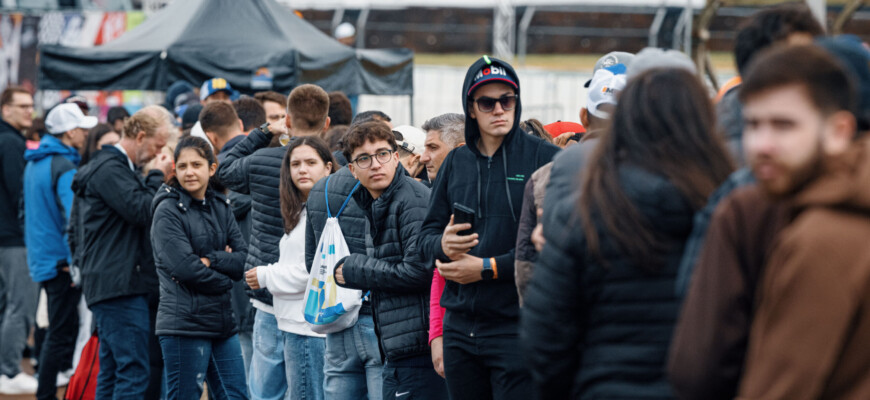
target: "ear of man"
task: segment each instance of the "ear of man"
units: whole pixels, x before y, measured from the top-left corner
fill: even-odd
[[[828,117],[826,121],[827,129],[827,134],[823,137],[826,154],[831,155],[840,154],[848,148],[854,139],[856,133],[857,125],[856,119],[852,113],[847,111],[838,111]]]
[[[581,123],[584,127],[588,127],[589,125],[588,109],[584,107],[584,108],[581,109],[579,114]]]

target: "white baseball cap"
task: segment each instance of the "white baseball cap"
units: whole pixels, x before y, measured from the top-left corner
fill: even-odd
[[[397,131],[403,136],[403,140],[397,140],[397,145],[407,151],[418,155],[423,153],[426,137],[426,133],[420,129],[409,125],[403,125],[393,128],[393,131]]]
[[[617,105],[617,95],[626,87],[626,66],[623,64],[616,64],[608,67],[597,70],[590,81],[587,103],[587,109],[589,113],[598,118],[605,119],[610,119],[610,113],[599,109],[601,105],[609,104],[613,105]]]
[[[46,128],[50,134],[61,134],[76,128],[90,129],[97,125],[98,119],[93,116],[85,116],[77,104],[71,103],[65,103],[57,106],[49,112],[45,120],[45,124]]]

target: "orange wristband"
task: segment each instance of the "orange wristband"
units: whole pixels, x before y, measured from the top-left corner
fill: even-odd
[[[493,279],[497,279],[498,278],[498,274],[497,265],[495,258],[490,258],[493,272]]]

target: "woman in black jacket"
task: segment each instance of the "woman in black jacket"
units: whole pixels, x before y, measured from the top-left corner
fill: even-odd
[[[186,137],[179,142],[175,151],[175,176],[169,184],[161,187],[153,202],[154,214],[151,237],[160,285],[160,298],[156,326],[163,353],[169,399],[199,399],[202,393],[202,381],[207,381],[210,392],[218,399],[247,399],[244,367],[230,297],[232,282],[242,279],[247,248],[226,198],[212,190],[208,182],[217,169],[214,154],[206,141],[196,137]]]
[[[707,197],[728,175],[733,167],[714,129],[714,113],[705,89],[694,75],[679,69],[654,69],[633,77],[619,97],[610,133],[603,136],[584,173],[579,204],[569,201],[555,203],[551,212],[567,224],[545,225],[546,245],[541,253],[525,299],[521,326],[522,344],[541,399],[665,399],[673,397],[665,372],[666,355],[680,305],[674,289],[676,270],[692,226],[692,215],[705,204]]]

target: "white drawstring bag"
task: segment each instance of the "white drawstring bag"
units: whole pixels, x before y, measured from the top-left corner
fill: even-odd
[[[356,323],[362,302],[362,291],[338,286],[334,279],[334,272],[337,262],[350,254],[348,247],[339,224],[338,218],[351,199],[352,195],[361,184],[358,182],[342,205],[337,214],[333,217],[329,209],[328,194],[328,176],[325,187],[327,218],[312,264],[304,300],[304,319],[315,333],[325,334],[341,331],[352,326]]]

